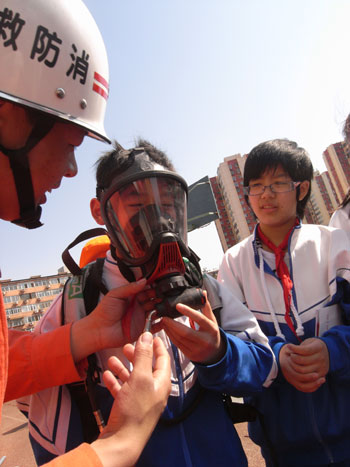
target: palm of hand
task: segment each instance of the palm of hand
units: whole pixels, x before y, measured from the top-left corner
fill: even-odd
[[[101,300],[94,311],[94,318],[98,324],[97,330],[101,344],[101,348],[108,348],[119,347],[128,342],[136,341],[138,337],[142,332],[145,320],[145,314],[143,310],[138,304],[134,297],[126,298],[118,298],[114,292],[119,289],[113,289]]]

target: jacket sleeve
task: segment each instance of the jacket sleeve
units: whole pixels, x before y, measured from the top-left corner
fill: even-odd
[[[99,458],[93,449],[88,444],[84,443],[77,448],[65,454],[54,459],[48,463],[44,464],[44,466],[51,467],[70,467],[74,466],[78,467],[82,466],[87,467],[103,467],[101,462]]]
[[[321,338],[326,344],[329,352],[329,365],[330,363],[329,373],[333,378],[337,378],[340,381],[344,380],[350,381],[350,325],[340,325],[332,328],[324,334]]]
[[[350,231],[349,207],[349,206],[345,207],[347,208],[340,208],[335,211],[332,215],[329,224],[329,226],[336,228],[339,228],[345,230],[345,232],[349,233]]]
[[[268,387],[277,375],[277,365],[267,339],[261,330],[253,313],[244,306],[228,289],[218,282],[211,279],[221,299],[222,307],[220,315],[222,324],[221,337],[226,345],[226,353],[222,360],[213,365],[197,365],[200,383],[207,388],[225,392],[237,396],[249,395],[261,391],[263,387]]]
[[[208,389],[227,393],[233,396],[240,397],[253,395],[261,391],[265,385],[269,385],[272,381],[271,370],[274,361],[272,352],[269,348],[263,345],[248,341],[244,341],[221,330],[221,338],[226,342],[226,352],[224,357],[217,363],[208,366],[196,364],[196,368],[198,372],[198,378],[201,385]]]
[[[338,303],[342,311],[343,322],[348,323],[344,325],[337,325],[332,327],[322,334],[321,338],[326,344],[328,349],[330,366],[329,373],[332,377],[341,380],[350,380],[350,324],[350,285],[350,243],[346,234],[341,229],[336,229],[331,232],[331,240],[329,250],[329,258],[328,263],[329,267],[328,276],[330,287],[331,304]]]
[[[28,333],[20,331],[9,330],[9,361],[8,378],[5,396],[5,401],[14,399],[37,392],[43,389],[76,381],[81,380],[78,370],[74,363],[71,353],[70,336],[71,324],[69,324],[49,332],[42,334]]]

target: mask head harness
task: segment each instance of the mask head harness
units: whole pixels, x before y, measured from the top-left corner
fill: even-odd
[[[205,300],[203,294],[198,289],[202,284],[202,276],[198,258],[187,245],[187,185],[184,179],[174,172],[166,169],[161,165],[151,159],[144,148],[136,148],[128,152],[127,163],[116,174],[107,188],[97,186],[97,193],[101,203],[101,213],[111,241],[113,255],[123,275],[130,281],[135,280],[135,272],[138,270],[156,290],[157,296],[163,300],[157,307],[158,315],[174,316],[178,314],[175,309],[176,303],[185,303],[195,308],[201,307]]]

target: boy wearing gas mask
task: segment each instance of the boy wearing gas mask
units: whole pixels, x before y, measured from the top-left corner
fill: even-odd
[[[262,333],[253,314],[226,289],[212,278],[206,278],[204,284],[197,257],[187,245],[187,186],[164,154],[146,141],[139,140],[137,148],[126,151],[118,145],[99,159],[96,172],[97,184],[96,197],[91,202],[91,212],[98,224],[106,226],[111,246],[104,260],[97,260],[94,264],[102,264],[100,275],[96,274],[96,267],[88,264],[89,274],[78,275],[70,280],[63,293],[41,320],[36,332],[43,332],[83,317],[88,311],[88,290],[96,289],[100,299],[108,289],[145,277],[150,288],[139,296],[139,301],[129,301],[123,328],[125,334],[135,335],[145,326],[144,313],[140,313],[140,306],[149,312],[149,324],[153,318],[152,330],[161,338],[168,350],[172,364],[172,390],[165,410],[137,464],[141,466],[247,466],[247,461],[238,436],[223,401],[222,393],[240,397],[258,392],[271,383],[277,372],[276,364],[266,338]],[[83,393],[71,387],[63,386],[41,392],[21,401],[20,409],[28,412],[30,435],[35,456],[39,466],[51,458],[71,449],[91,436],[97,436],[96,423],[93,418],[88,419],[89,406]],[[127,364],[121,349],[111,349],[97,353],[90,362],[92,369],[86,383],[90,403],[97,414],[97,420],[107,420],[112,401],[99,377],[110,354],[116,355]],[[215,298],[226,311],[232,310],[228,333],[219,328],[209,302]],[[183,337],[179,341],[166,322],[174,319]],[[209,301],[205,293],[201,289],[208,289]],[[127,347],[125,356],[131,357]],[[86,285],[93,275],[93,281]]]

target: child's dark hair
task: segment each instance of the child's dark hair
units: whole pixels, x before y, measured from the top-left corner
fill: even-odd
[[[307,194],[300,202],[298,199],[300,190],[298,186],[296,191],[297,201],[297,213],[300,218],[304,216],[305,207],[311,193],[311,181],[313,177],[313,167],[309,155],[305,149],[300,147],[294,142],[287,139],[276,139],[261,143],[252,149],[247,157],[244,168],[244,186],[248,186],[250,181],[257,179],[263,175],[267,170],[275,170],[278,166],[282,166],[285,171],[291,178],[294,182],[310,181],[310,186]],[[248,197],[246,199],[248,203]]]
[[[108,189],[116,175],[127,169],[130,163],[130,154],[133,149],[125,150],[117,141],[113,141],[113,149],[105,153],[99,158],[95,164],[96,170],[96,196],[99,200],[102,190]],[[166,169],[171,171],[175,171],[174,167],[170,160],[165,153],[157,148],[145,139],[138,138],[134,149],[139,148],[137,149],[143,148],[150,158],[151,159]]]

